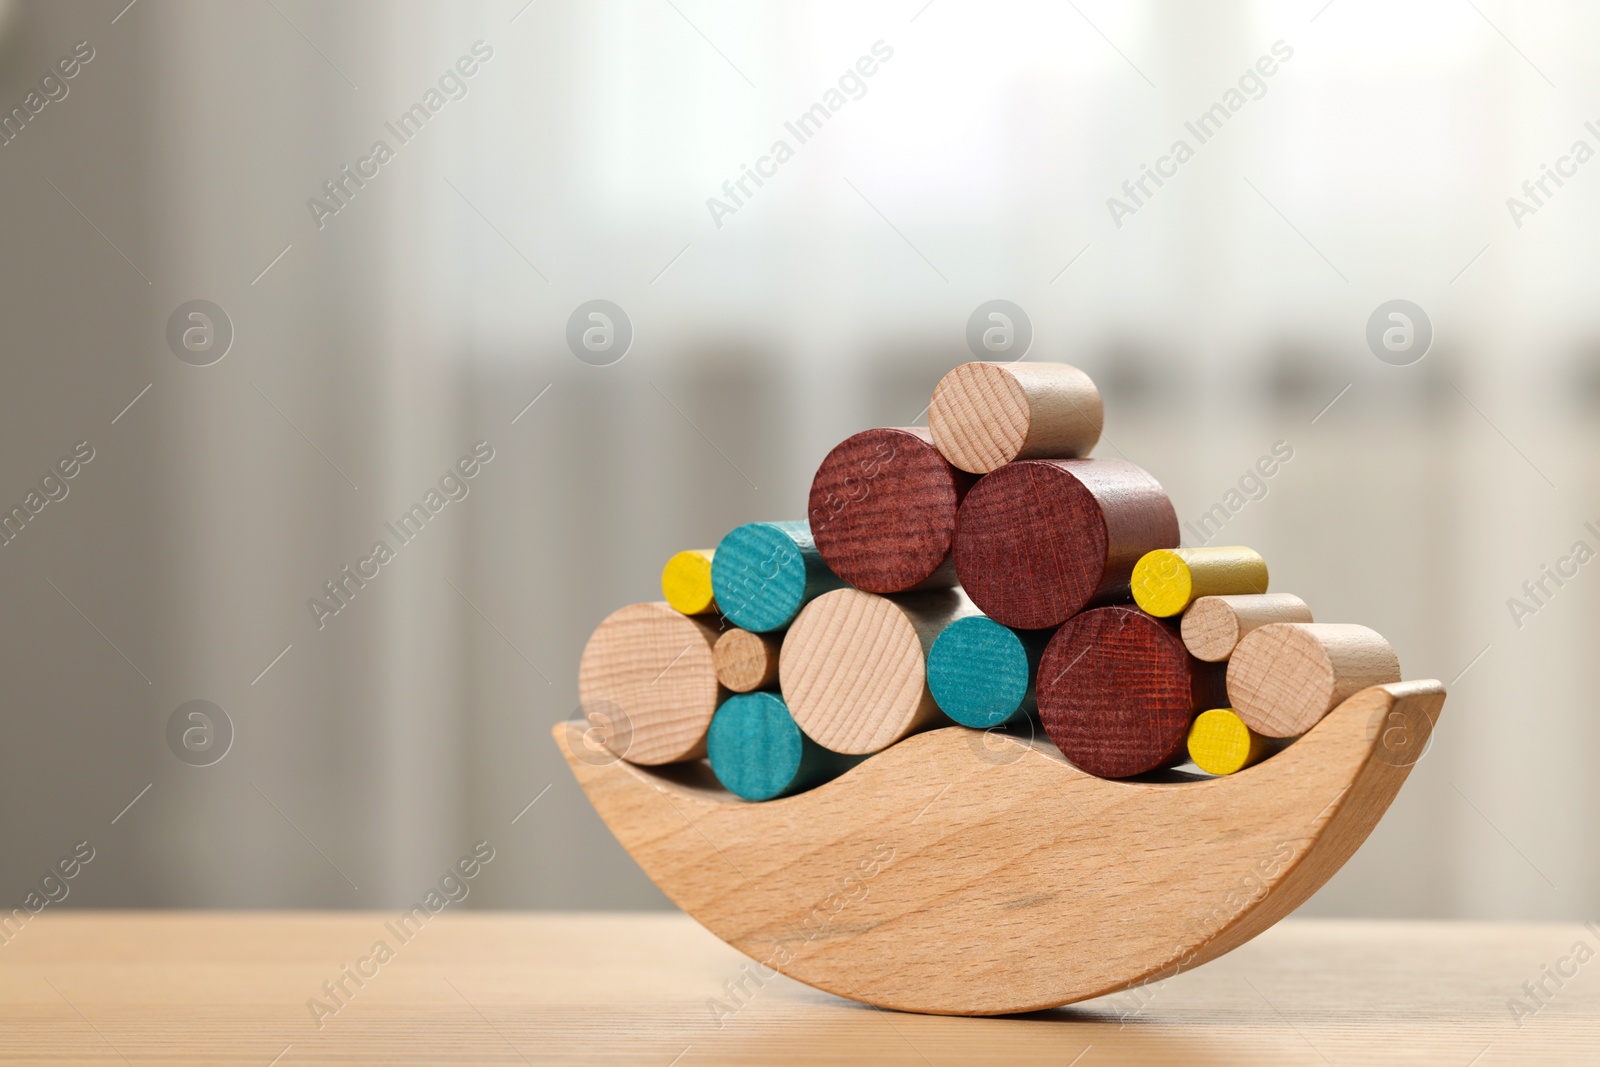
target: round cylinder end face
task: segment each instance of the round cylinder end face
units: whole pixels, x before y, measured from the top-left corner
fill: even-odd
[[[579,670],[579,696],[584,708],[603,707],[618,721],[610,728],[629,739],[626,751],[617,753],[635,764],[660,765],[697,756],[719,696],[709,641],[700,624],[681,615],[664,603],[644,603],[627,606],[609,615],[591,635],[581,656]]]
[[[927,664],[927,681],[934,700],[951,719],[964,726],[985,730],[1008,721],[1018,710],[1027,694],[1030,673],[1027,654],[1020,638],[1009,629],[983,616],[971,616],[953,621],[942,630],[931,647]]]
[[[761,801],[778,797],[791,787],[800,769],[804,752],[801,732],[781,699],[772,693],[757,692],[736,695],[726,700],[718,710],[711,723],[707,740],[709,762],[718,780],[733,793],[746,800]]]
[[[1276,738],[1296,737],[1306,732],[1337,705],[1367,686],[1399,682],[1401,675],[1399,662],[1391,646],[1379,633],[1358,624],[1273,623],[1251,631],[1239,643],[1228,663],[1227,680],[1230,701],[1248,726],[1258,734]]]
[[[724,616],[736,626],[754,632],[768,632],[787,625],[802,605],[806,584],[806,571],[804,558],[795,542],[785,531],[771,523],[749,523],[736,528],[723,538],[712,559],[712,582],[715,599]]]
[[[743,693],[759,689],[766,679],[769,660],[768,647],[760,636],[741,629],[729,629],[718,638],[713,648],[713,657],[718,679],[726,687],[734,692]]]
[[[808,517],[818,551],[835,575],[858,588],[875,593],[900,592],[917,585],[936,572],[950,552],[961,485],[938,449],[915,433],[904,429],[875,429],[856,434],[834,448],[819,467],[810,488]]]
[[[1190,758],[1205,773],[1221,776],[1233,774],[1245,767],[1249,762],[1253,747],[1251,732],[1233,709],[1211,709],[1201,713],[1192,725],[1187,743]]]
[[[1239,623],[1234,611],[1223,597],[1203,597],[1195,600],[1184,613],[1180,625],[1181,635],[1190,653],[1200,660],[1216,663],[1227,661],[1239,639]]]
[[[783,697],[800,728],[815,742],[836,753],[859,755],[875,753],[900,739],[921,708],[926,691],[925,657],[915,627],[898,605],[886,598],[851,588],[826,592],[808,604],[787,633],[780,654],[780,677]]]
[[[954,553],[955,568],[964,589],[980,610],[1004,626],[1032,630],[1057,626],[1084,609],[1095,594],[1106,572],[1108,538],[1104,516],[1094,495],[1070,472],[1048,461],[1020,461],[983,477],[967,495],[958,514]]]
[[[667,561],[661,576],[661,585],[664,598],[674,609],[686,615],[694,615],[714,611],[716,607],[711,578],[712,561],[708,553],[692,550],[678,552]]]
[[[1032,419],[1027,395],[1018,380],[999,363],[973,362],[956,367],[942,378],[935,389],[928,413],[930,432],[939,451],[957,468],[975,474],[988,474],[1019,456],[1028,437]]]
[[[1168,766],[1183,752],[1193,717],[1193,687],[1187,655],[1180,640],[1163,623],[1135,609],[1117,606],[1094,609],[1074,617],[1053,636],[1039,664],[1037,690],[1041,720],[1049,737],[1072,763],[1089,773],[1106,778],[1125,778]]]
[[[1227,664],[1227,692],[1236,712],[1248,727],[1264,737],[1279,738],[1299,737],[1317,723],[1333,706],[1335,668],[1322,643],[1304,626],[1297,624],[1271,624],[1252,631],[1239,642]]]
[[[1193,589],[1192,573],[1186,561],[1171,549],[1158,549],[1147,553],[1135,564],[1131,579],[1132,594],[1137,605],[1151,615],[1164,618],[1179,615],[1189,603]]]

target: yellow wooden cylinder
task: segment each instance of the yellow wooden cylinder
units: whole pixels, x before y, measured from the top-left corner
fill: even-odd
[[[1251,731],[1232,708],[1222,708],[1203,711],[1191,726],[1187,744],[1190,759],[1204,772],[1219,776],[1232,774],[1260,761],[1275,750],[1267,739]]]
[[[711,569],[714,549],[698,549],[678,552],[668,560],[661,574],[661,586],[664,599],[676,610],[685,615],[695,615],[717,612],[717,607],[712,590]]]
[[[1155,549],[1141,557],[1133,569],[1131,583],[1134,598],[1139,607],[1153,616],[1168,617],[1179,615],[1199,597],[1265,593],[1268,585],[1268,570],[1264,559],[1252,549],[1240,546]]]

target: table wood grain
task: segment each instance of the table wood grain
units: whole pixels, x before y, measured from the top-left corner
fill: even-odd
[[[0,948],[0,1063],[305,1065],[314,1064],[710,1064],[871,1063],[918,1065],[1012,1062],[1095,1067],[1110,1064],[1266,1065],[1422,1064],[1449,1067],[1600,1063],[1600,962],[1564,963],[1579,941],[1600,949],[1600,937],[1583,926],[1289,920],[1236,952],[1155,988],[1018,1018],[949,1018],[888,1013],[825,995],[778,976],[736,1001],[727,992],[749,962],[680,914],[442,913],[401,944],[386,913],[67,912],[40,915]],[[342,1007],[318,1027],[306,1003],[380,941],[395,952]],[[1518,1022],[1506,1004],[1556,967],[1576,970],[1537,1013]],[[712,1000],[735,1010],[718,1018]]]

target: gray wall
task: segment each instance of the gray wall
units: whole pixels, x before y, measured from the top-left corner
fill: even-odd
[[[654,597],[661,561],[746,519],[799,515],[812,468],[832,444],[858,428],[915,421],[941,373],[964,359],[967,315],[984,299],[1014,299],[1033,322],[1032,358],[1074,361],[1097,378],[1107,398],[1106,455],[1124,454],[1161,478],[1184,520],[1198,518],[1278,439],[1295,457],[1226,529],[1269,556],[1276,587],[1301,593],[1325,619],[1367,622],[1392,638],[1408,674],[1454,682],[1436,742],[1372,840],[1307,909],[1323,915],[1591,918],[1600,890],[1596,827],[1594,638],[1600,583],[1587,566],[1519,628],[1505,603],[1600,519],[1596,440],[1600,339],[1592,308],[1600,171],[1585,165],[1518,227],[1505,202],[1585,130],[1598,16],[1578,8],[1502,10],[1305,4],[860,5],[261,3],[112,2],[15,5],[0,52],[0,103],[8,108],[80,39],[96,56],[1,154],[0,501],[19,502],[58,457],[86,439],[96,456],[0,555],[5,640],[0,643],[0,899],[18,900],[80,839],[96,847],[65,906],[390,907],[415,898],[479,838],[497,849],[468,906],[589,908],[666,905],[592,814],[549,742],[550,725],[574,713],[576,661],[589,629],[617,605]],[[305,604],[480,439],[496,456],[427,529],[320,630]],[[481,38],[495,51],[453,99],[320,229],[305,204]],[[880,39],[895,52],[815,138],[718,227],[705,204]],[[1295,54],[1138,212],[1114,224],[1106,204],[1279,39]],[[621,363],[589,367],[565,348],[568,314],[596,296],[624,306],[637,336]],[[1363,339],[1369,313],[1397,296],[1424,306],[1437,336],[1421,363],[1381,364]],[[237,335],[225,359],[204,368],[180,362],[164,338],[173,308],[199,297],[223,306]],[[186,766],[165,739],[173,709],[199,698],[224,708],[236,738],[214,766]]]

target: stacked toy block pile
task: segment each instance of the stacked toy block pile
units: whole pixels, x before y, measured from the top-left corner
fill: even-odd
[[[918,731],[941,726],[1028,733],[1036,723],[1066,758],[1084,771],[1110,779],[1142,775],[1190,761],[1207,774],[1231,774],[1271,755],[1360,688],[1400,680],[1399,660],[1383,637],[1362,625],[1317,623],[1299,597],[1268,591],[1268,566],[1248,547],[1181,547],[1175,509],[1155,477],[1124,459],[1087,458],[1102,434],[1103,401],[1089,376],[1066,364],[968,363],[945,375],[932,396],[927,427],[866,429],[834,447],[815,473],[805,520],[750,522],[729,532],[714,549],[679,552],[662,571],[663,602],[631,604],[605,618],[588,642],[580,665],[580,698],[611,752],[636,764],[659,765],[705,758],[727,789],[748,800],[768,800],[812,787]]]

